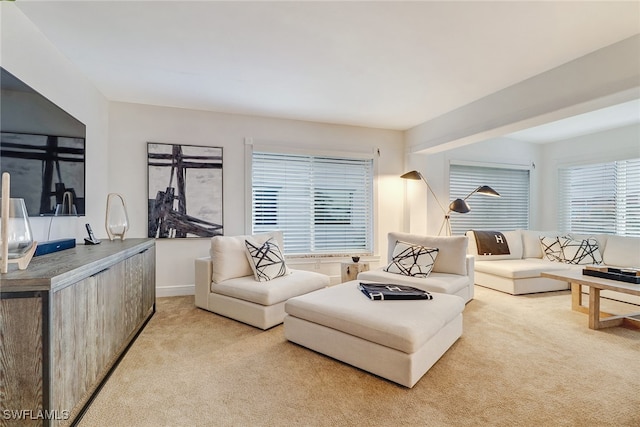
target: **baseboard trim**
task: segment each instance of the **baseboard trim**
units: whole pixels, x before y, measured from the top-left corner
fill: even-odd
[[[195,295],[195,285],[193,284],[191,285],[165,286],[156,288],[156,297],[170,297],[174,296]]]

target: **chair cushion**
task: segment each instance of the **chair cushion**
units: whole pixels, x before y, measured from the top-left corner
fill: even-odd
[[[256,281],[253,275],[235,278],[227,280],[217,283],[213,282],[211,286],[211,292],[267,306],[276,304],[287,300],[292,297],[308,293],[325,287],[329,285],[329,277],[319,273],[300,270],[296,270],[290,269],[290,274],[265,282],[260,282]]]
[[[270,238],[275,238],[281,248],[283,247],[282,234],[279,230],[270,233],[258,234],[251,236],[246,235],[234,236],[216,236],[212,237],[211,242],[210,254],[212,262],[212,280],[217,283],[230,279],[252,275],[253,271],[247,259],[245,241],[247,238],[251,238],[256,242],[261,244],[265,242]]]
[[[467,236],[448,236],[446,237],[426,236],[397,232],[390,232],[388,235],[388,262],[391,262],[394,249],[397,241],[401,241],[439,249],[438,255],[433,266],[432,272],[436,272],[463,275],[467,275],[466,266],[466,259],[468,240]]]
[[[396,300],[372,301],[362,294],[358,288],[358,281],[351,281],[288,300],[285,304],[285,310],[289,315],[344,332],[363,339],[410,354],[421,348],[426,342],[463,311],[465,304],[461,297],[443,294],[433,294],[433,300]]]
[[[484,260],[475,262],[474,271],[512,279],[536,278],[540,276],[543,271],[564,270],[571,268],[568,264],[539,259],[532,258],[524,260],[502,260],[498,262]]]

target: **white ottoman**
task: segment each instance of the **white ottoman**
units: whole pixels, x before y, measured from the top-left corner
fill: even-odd
[[[407,387],[412,387],[449,348],[462,334],[462,312],[465,306],[465,300],[459,296],[434,293],[431,300],[371,301],[358,288],[359,281],[352,281],[289,299],[285,305],[284,333],[286,338],[290,341],[385,378]]]

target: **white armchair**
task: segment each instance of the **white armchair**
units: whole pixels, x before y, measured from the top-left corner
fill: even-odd
[[[282,248],[282,235],[279,231],[265,234],[250,236],[217,236],[212,238],[210,256],[196,259],[195,264],[195,305],[204,309],[262,329],[266,329],[282,323],[285,315],[284,304],[289,298],[305,294],[329,286],[329,277],[320,273],[288,269],[289,274],[267,281],[257,281],[246,254],[245,239],[257,240],[263,243],[270,238],[274,238]]]
[[[374,270],[363,272],[358,275],[358,280],[385,283],[390,283],[411,286],[431,292],[450,294],[461,296],[467,303],[474,297],[474,257],[467,254],[468,238],[464,236],[435,237],[396,232],[390,232],[388,236],[388,264],[392,261],[394,249],[397,241],[439,249],[432,271],[426,278],[413,277],[384,271],[386,265]]]

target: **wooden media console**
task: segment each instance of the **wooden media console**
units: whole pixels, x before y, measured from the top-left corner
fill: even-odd
[[[0,426],[57,426],[72,425],[78,421],[107,377],[155,311],[155,243],[153,239],[127,239],[123,241],[104,241],[98,245],[80,245],[70,249],[34,258],[26,270],[12,270],[0,276]]]

